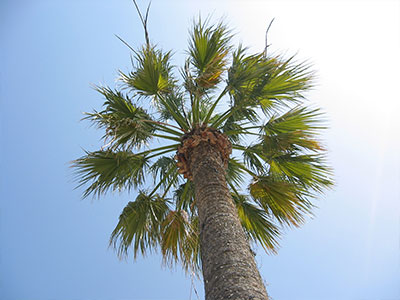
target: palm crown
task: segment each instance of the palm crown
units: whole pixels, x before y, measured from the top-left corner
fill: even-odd
[[[175,68],[171,63],[171,52],[165,52],[148,42],[138,50],[133,50],[133,70],[129,73],[120,72],[118,88],[96,87],[105,99],[103,110],[87,113],[85,118],[104,131],[105,145],[99,151],[89,152],[73,162],[79,186],[86,186],[83,196],[103,194],[110,190],[138,190],[136,198],[123,209],[116,227],[112,233],[110,243],[123,257],[132,246],[134,255],[160,249],[167,263],[180,261],[186,270],[199,271],[199,233],[196,203],[191,175],[185,163],[185,149],[203,140],[221,147],[227,167],[226,178],[244,230],[250,240],[260,245],[268,252],[276,252],[280,233],[285,226],[300,226],[313,207],[311,200],[331,184],[330,171],[324,159],[324,150],[317,139],[319,131],[324,128],[321,113],[304,105],[304,93],[312,86],[313,74],[306,63],[297,63],[294,59],[268,55],[264,52],[250,55],[244,47],[231,47],[231,35],[225,24],[210,25],[199,20],[190,33],[188,57],[180,73],[182,80],[177,80]],[[196,140],[191,133],[200,132]]]

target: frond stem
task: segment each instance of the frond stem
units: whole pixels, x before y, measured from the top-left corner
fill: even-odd
[[[216,120],[215,121],[211,126],[215,128],[221,124],[227,119],[237,110],[243,108],[243,105],[239,105],[232,107],[223,114]]]
[[[158,92],[156,95],[160,100],[165,107],[166,107],[169,112],[173,117],[176,122],[183,128],[180,129],[188,130],[190,126],[189,125],[183,116],[180,115],[178,110],[176,107],[175,109],[168,104],[161,96]]]
[[[254,178],[258,177],[258,175],[251,171],[241,164],[236,162],[237,161],[231,160],[230,162],[238,167],[249,174],[250,175],[254,177]]]
[[[211,127],[216,128],[225,120],[231,116],[233,114],[234,110],[232,107],[231,109],[230,109],[224,113],[214,121],[215,122],[211,124]],[[234,108],[236,108],[235,106]]]
[[[150,198],[167,179],[175,169],[176,172],[176,168],[173,167],[168,170],[168,171],[165,175],[156,186],[149,195]]]
[[[168,126],[179,130],[185,133],[185,129],[184,131],[181,127],[175,126],[174,125],[163,122],[151,120],[144,119],[143,122],[145,122],[155,124],[159,126],[160,128],[164,128]],[[168,129],[168,132],[172,133],[176,135],[182,135],[182,134],[178,132],[171,129]]]
[[[152,149],[135,154],[136,155],[145,155],[149,153],[155,152],[167,149],[170,149],[171,151],[177,149],[177,147],[181,144],[179,143],[177,144],[173,144],[157,148],[153,149]],[[157,155],[159,155],[158,153]]]
[[[153,136],[157,137],[171,140],[178,141],[180,142],[182,140],[179,138],[170,136],[158,134],[153,134]]]
[[[164,198],[171,187],[175,179],[178,177],[179,173],[177,172],[176,172],[171,179],[169,183],[162,196],[162,198]]]
[[[210,109],[203,123],[206,124],[208,123],[217,105],[222,98],[227,92],[228,90],[226,86],[224,89],[218,97],[213,105]]]
[[[176,148],[174,148],[172,149],[166,150],[152,155],[147,157],[148,159],[164,154],[171,152],[176,150]]]

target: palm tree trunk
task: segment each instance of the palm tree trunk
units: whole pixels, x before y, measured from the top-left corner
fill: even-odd
[[[225,170],[220,153],[211,145],[207,143],[201,143],[191,152],[190,167],[192,173],[200,224],[200,237],[202,268],[205,288],[205,300],[225,300],[229,299],[242,300],[267,300],[268,296],[255,262],[254,258],[242,227],[225,179]]]

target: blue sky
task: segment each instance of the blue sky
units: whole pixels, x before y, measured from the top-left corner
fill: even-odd
[[[1,204],[0,209],[0,300],[81,300],[190,299],[191,280],[178,268],[172,271],[162,266],[159,255],[151,255],[144,259],[119,261],[114,252],[107,248],[109,236],[123,207],[134,196],[111,194],[99,200],[80,200],[81,190],[75,190],[68,162],[82,155],[82,149],[95,150],[101,146],[101,133],[81,122],[82,112],[100,108],[103,99],[89,86],[93,83],[114,84],[118,69],[128,71],[130,66],[129,51],[113,34],[118,34],[136,48],[143,42],[143,32],[131,1],[17,1],[1,1],[0,8],[0,169]],[[149,28],[151,40],[165,49],[174,49],[176,65],[182,64],[187,41],[187,31],[194,16],[212,13],[217,18],[224,16],[237,33],[236,42],[241,41],[255,51],[263,50],[265,30],[270,19],[276,17],[269,35],[272,50],[298,54],[299,58],[310,59],[318,73],[318,86],[309,96],[311,102],[323,108],[329,118],[330,128],[323,137],[335,172],[336,187],[317,203],[316,216],[301,228],[289,232],[284,236],[278,256],[268,256],[258,250],[257,261],[270,295],[277,300],[400,300],[400,138],[399,106],[400,1],[229,1],[152,1]],[[203,299],[202,284],[197,282],[197,290]],[[138,1],[144,9],[148,2]]]

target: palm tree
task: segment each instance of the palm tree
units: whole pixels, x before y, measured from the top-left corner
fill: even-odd
[[[99,151],[89,152],[73,162],[79,186],[86,186],[83,196],[99,196],[111,190],[126,191],[137,190],[137,197],[125,207],[111,236],[110,243],[122,257],[132,248],[134,257],[155,250],[160,250],[167,264],[181,263],[185,270],[203,275],[206,299],[269,299],[256,265],[250,243],[260,244],[269,254],[276,252],[280,234],[285,227],[301,226],[313,207],[312,200],[333,183],[329,178],[331,172],[324,159],[324,150],[317,138],[324,124],[320,110],[306,107],[304,95],[312,86],[313,75],[307,63],[296,62],[294,57],[273,56],[266,53],[251,54],[242,46],[232,47],[230,30],[222,23],[210,25],[209,21],[195,23],[191,31],[187,59],[180,71],[182,81],[177,80],[175,68],[171,63],[171,52],[166,52],[150,43],[146,28],[147,16],[142,21],[145,28],[146,42],[139,50],[132,49],[133,70],[129,73],[120,72],[119,84],[115,90],[104,85],[95,88],[106,98],[102,110],[86,114],[85,118],[104,131],[105,144]]]

